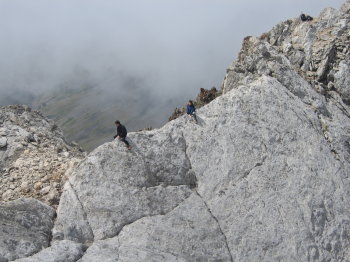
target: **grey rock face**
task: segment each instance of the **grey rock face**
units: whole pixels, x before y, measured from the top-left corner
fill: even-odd
[[[6,137],[1,137],[0,140],[0,149],[2,149],[6,147],[7,145],[7,141]]]
[[[297,261],[297,257],[303,261],[339,261],[347,257],[349,240],[342,235],[349,230],[350,209],[346,203],[349,201],[349,160],[343,161],[336,157],[331,145],[325,138],[321,123],[312,107],[308,105],[273,78],[264,77],[248,86],[242,86],[229,92],[203,109],[199,115],[213,128],[212,132],[184,132],[188,135],[188,153],[194,171],[198,176],[198,191],[203,197],[219,222],[226,237],[234,261]],[[208,144],[215,145],[206,153],[212,156],[210,161],[201,161]],[[213,111],[220,112],[220,117],[210,117]],[[345,127],[349,128],[349,119]]]
[[[82,245],[72,241],[66,240],[55,242],[51,246],[36,254],[30,257],[19,259],[15,261],[19,262],[75,262],[82,257],[83,253],[83,249]]]
[[[167,214],[143,218],[132,224],[124,227],[118,237],[106,240],[98,241],[91,246],[83,257],[81,261],[84,262],[96,261],[100,259],[104,261],[206,261],[231,261],[231,256],[227,247],[225,239],[217,222],[213,217],[203,201],[197,194],[194,194],[176,208]]]
[[[339,68],[337,72],[334,75],[334,88],[339,92],[343,99],[345,103],[349,105],[350,103],[350,87],[349,89],[350,84],[350,80],[348,76],[350,73],[350,68],[349,61],[341,61],[339,64]]]
[[[345,13],[349,13],[350,11],[350,1],[348,0],[346,0],[342,6],[340,10],[341,12]]]
[[[84,208],[81,203],[72,187],[69,182],[65,184],[64,193],[65,197],[61,198],[60,205],[57,211],[58,214],[69,212],[66,217],[60,218],[56,221],[55,228],[53,231],[53,239],[56,240],[68,239],[79,242],[85,243],[93,240],[94,238],[93,233],[85,214]]]
[[[103,145],[90,154],[84,162],[77,168],[69,181],[70,185],[65,188],[58,211],[58,218],[55,225],[54,236],[83,242],[102,239],[115,236],[121,230],[123,226],[133,222],[145,216],[164,214],[170,211],[189,196],[192,192],[189,187],[195,182],[193,175],[190,171],[190,165],[185,153],[186,145],[182,133],[175,130],[171,133],[159,131],[135,134],[131,137],[135,143],[133,151],[129,152],[121,143],[117,141]],[[93,189],[90,184],[94,184]]]
[[[0,204],[0,261],[10,261],[19,258],[29,256],[48,246],[51,239],[51,230],[53,226],[55,211],[50,207],[34,199],[20,199],[15,201]]]
[[[123,229],[119,236],[120,250],[119,257],[121,261],[146,261],[153,260],[160,261],[175,260],[175,258],[181,261],[206,261],[229,261],[232,259],[224,236],[219,225],[204,202],[197,194],[194,194],[166,216],[158,216],[141,219],[134,224]],[[137,242],[135,236],[139,234]]]

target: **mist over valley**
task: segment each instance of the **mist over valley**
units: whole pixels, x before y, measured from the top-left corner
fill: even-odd
[[[315,16],[323,8],[329,5],[339,7],[342,1],[284,1],[280,4],[273,1],[240,1],[236,2],[224,1],[219,3],[211,1],[152,1],[147,3],[140,1],[102,1],[38,1],[0,0],[0,93],[0,105],[27,104],[55,120],[63,130],[68,140],[78,142],[85,150],[90,150],[103,143],[112,139],[115,129],[113,123],[117,118],[131,131],[149,127],[158,127],[165,123],[175,107],[183,106],[187,100],[195,98],[200,88],[220,87],[224,76],[224,69],[232,62],[240,47],[242,38],[247,35],[257,35],[287,17],[296,17],[303,11]],[[279,12],[271,12],[271,6]]]

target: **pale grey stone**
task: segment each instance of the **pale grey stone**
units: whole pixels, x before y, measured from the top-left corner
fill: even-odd
[[[129,152],[122,143],[118,141],[105,144],[93,151],[75,171],[70,179],[71,186],[63,193],[58,211],[58,217],[54,231],[56,235],[63,235],[65,239],[79,240],[83,242],[102,239],[115,236],[126,225],[144,216],[164,214],[170,211],[189,196],[192,192],[189,187],[195,183],[193,175],[190,171],[190,164],[185,153],[186,143],[180,131],[174,130],[174,132],[158,131],[147,132],[131,135],[133,150]],[[71,233],[67,233],[73,229],[79,235],[76,239],[72,238]],[[91,228],[93,234],[88,233],[87,228]],[[81,221],[87,221],[82,226]],[[77,205],[80,209],[74,209]]]
[[[49,247],[32,256],[16,260],[16,262],[75,262],[82,257],[83,253],[83,248],[82,244],[67,240],[62,240],[64,241],[59,241],[55,242]],[[103,260],[98,260],[101,261]]]
[[[57,211],[58,214],[65,212],[66,209],[69,209],[70,215],[62,219],[60,218],[56,220],[55,227],[53,230],[53,240],[60,240],[67,239],[75,241],[84,243],[93,241],[94,237],[90,226],[86,218],[86,215],[83,209],[83,207],[77,196],[72,188],[70,183],[66,183],[64,189],[63,193],[65,197],[60,199],[60,204]]]
[[[206,124],[212,127],[212,132],[206,132],[200,127],[192,127],[185,131],[188,148],[187,152],[198,181],[198,190],[219,222],[226,237],[234,261],[300,261],[339,261],[346,258],[349,251],[349,239],[343,237],[350,229],[350,207],[346,204],[349,200],[349,162],[336,159],[328,142],[325,138],[322,127],[317,115],[311,108],[273,78],[264,77],[248,86],[241,86],[221,97],[202,109],[198,110],[198,114]],[[347,127],[350,119],[346,119]],[[215,112],[221,112],[218,117]],[[212,145],[209,151],[208,145]]]
[[[51,239],[51,230],[53,226],[55,211],[50,207],[34,199],[19,199],[14,201],[0,204],[0,259],[10,261],[19,258],[29,256],[48,246]]]
[[[81,260],[83,262],[93,262],[101,259],[104,261],[229,261],[232,259],[228,249],[227,243],[219,225],[204,202],[198,195],[195,193],[172,211],[165,215],[161,215],[149,217],[145,217],[123,228],[118,237],[95,242],[87,251]]]
[[[349,13],[350,11],[350,1],[348,0],[346,0],[342,6],[341,7],[340,11],[344,13]]]
[[[335,21],[333,20],[337,18],[335,17],[339,15],[339,14],[337,9],[329,7],[330,8],[326,8],[320,13],[319,18],[320,20],[331,21]]]
[[[0,149],[2,149],[6,147],[7,145],[7,138],[5,137],[0,137]]]
[[[339,64],[339,68],[337,72],[334,75],[334,80],[335,78],[334,85],[335,89],[340,93],[343,99],[349,106],[350,104],[350,76],[349,78],[350,72],[350,67],[349,62],[343,61],[342,60]]]
[[[163,216],[146,217],[128,226],[124,227],[119,236],[119,261],[169,261],[201,261],[231,261],[232,259],[227,245],[226,238],[223,234],[219,225],[204,202],[197,194],[194,194],[171,212]]]
[[[79,261],[80,262],[91,262],[100,261],[109,262],[120,261],[119,258],[119,241],[118,237],[108,239],[95,241],[92,246],[88,248],[84,255]]]

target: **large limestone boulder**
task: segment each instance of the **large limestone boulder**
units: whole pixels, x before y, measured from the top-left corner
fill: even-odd
[[[54,234],[55,239],[68,239],[76,241],[85,242],[116,236],[124,226],[146,216],[165,214],[173,209],[192,194],[190,187],[195,185],[195,179],[190,169],[190,163],[185,153],[186,147],[185,141],[180,130],[176,130],[172,132],[155,130],[151,132],[143,132],[133,135],[134,147],[132,151],[128,151],[122,143],[117,141],[105,144],[94,151],[86,158],[74,172],[66,186],[58,210],[58,218],[55,225]]]
[[[308,105],[273,78],[264,77],[247,86],[241,86],[218,99],[200,111],[203,122],[211,126],[211,132],[199,130],[184,132],[187,136],[188,148],[187,152],[198,181],[198,191],[219,223],[226,237],[234,261],[296,261],[296,257],[302,261],[340,261],[349,255],[349,239],[343,236],[350,230],[349,181],[350,167],[348,153],[336,152],[325,136],[321,121],[312,106]],[[338,122],[337,130],[345,129],[350,130],[349,118],[341,126]],[[220,112],[219,116],[213,118],[211,112]],[[204,151],[207,156],[208,161],[202,161]]]
[[[232,259],[226,242],[225,236],[215,218],[208,209],[203,201],[197,194],[194,194],[168,214],[142,218],[130,226],[125,226],[118,236],[114,238],[95,242],[87,251],[80,261],[85,262],[91,262],[99,260],[108,261],[214,261],[229,261]]]
[[[34,199],[20,199],[6,203],[0,203],[0,261],[11,261],[23,257],[29,256],[49,246],[51,239],[51,230],[53,226],[55,213],[54,209]]]

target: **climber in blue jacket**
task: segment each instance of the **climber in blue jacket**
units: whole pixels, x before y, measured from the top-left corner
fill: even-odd
[[[187,105],[187,114],[194,119],[197,124],[197,119],[195,111],[196,111],[195,107],[192,100],[189,100],[188,104]]]

